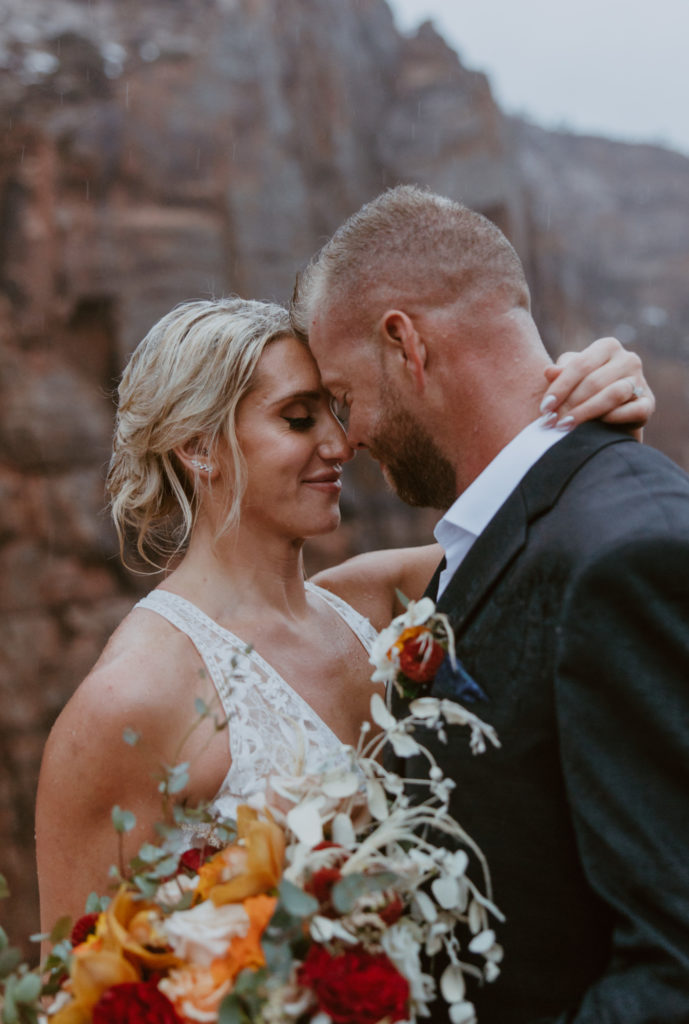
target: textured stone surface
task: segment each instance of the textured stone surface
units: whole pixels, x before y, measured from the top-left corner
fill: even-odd
[[[16,938],[37,928],[32,844],[34,791],[42,745],[57,712],[97,656],[108,634],[150,581],[129,576],[118,564],[114,534],[103,508],[102,483],[112,429],[112,390],[128,353],[158,317],[181,299],[227,293],[279,300],[289,297],[295,270],[347,214],[390,183],[417,180],[485,211],[508,232],[529,264],[539,316],[552,351],[583,343],[599,331],[615,330],[643,351],[661,406],[649,436],[687,466],[687,307],[689,160],[663,151],[554,135],[505,122],[483,75],[468,71],[429,25],[410,38],[401,37],[383,0],[19,0],[4,0],[0,16],[0,686],[4,710],[0,727],[0,870],[8,875],[15,897],[2,920]],[[427,539],[434,516],[407,509],[387,496],[371,463],[358,459],[344,494],[345,525],[337,534],[309,546],[310,568],[365,548]]]

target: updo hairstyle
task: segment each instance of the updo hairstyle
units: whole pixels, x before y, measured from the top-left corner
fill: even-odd
[[[230,458],[215,459],[227,497],[227,513],[218,536],[238,522],[247,469],[235,432],[237,406],[252,387],[256,367],[267,343],[292,334],[288,313],[278,305],[227,297],[219,300],[191,301],[180,304],[155,324],[133,353],[125,369],[118,390],[118,405],[112,454],[106,484],[123,557],[126,538],[132,538],[143,561],[162,569],[153,556],[166,560],[185,548],[197,514],[199,489],[210,484],[201,472],[191,479],[173,450],[198,438],[203,463],[213,463],[218,439],[226,441]]]

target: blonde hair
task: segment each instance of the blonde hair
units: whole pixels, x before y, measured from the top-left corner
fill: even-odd
[[[529,310],[529,291],[521,261],[505,235],[488,218],[450,199],[412,185],[403,185],[387,190],[348,218],[298,277],[290,309],[293,331],[303,340],[307,340],[309,324],[317,305],[345,303],[350,314],[358,310],[362,319],[369,317],[368,305],[377,300],[393,304],[405,298],[439,306],[453,301],[495,298]]]
[[[150,565],[162,568],[150,555],[169,557],[184,549],[195,521],[202,476],[191,481],[173,450],[195,438],[209,451],[203,462],[213,462],[215,443],[222,438],[228,445],[230,466],[218,463],[227,494],[227,512],[218,534],[236,525],[246,481],[246,466],[235,431],[236,408],[252,386],[258,361],[269,342],[292,334],[287,311],[278,305],[227,297],[219,300],[191,301],[180,304],[155,324],[133,353],[125,369],[118,390],[118,405],[112,455],[106,482],[122,554],[127,535],[133,535],[139,555]]]

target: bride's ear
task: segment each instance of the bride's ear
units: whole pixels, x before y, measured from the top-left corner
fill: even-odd
[[[203,438],[198,437],[189,440],[173,449],[174,453],[192,479],[209,482],[218,475],[218,468],[215,460],[210,451],[209,443]]]

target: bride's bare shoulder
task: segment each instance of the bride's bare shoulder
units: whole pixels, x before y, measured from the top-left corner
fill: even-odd
[[[145,730],[150,738],[157,738],[169,724],[169,714],[174,714],[175,699],[180,686],[194,673],[199,673],[199,660],[189,640],[161,617],[150,611],[134,608],[115,630],[96,663],[71,696],[53,727],[48,747],[58,745],[68,738],[85,743],[96,734],[102,742],[119,740],[125,726]]]
[[[417,547],[383,550],[358,555],[313,577],[313,582],[335,593],[367,617],[378,630],[388,624],[391,618],[402,610],[397,595],[397,590],[412,600],[420,598],[442,556],[442,549],[436,544]]]

